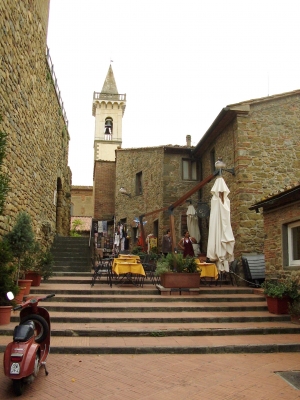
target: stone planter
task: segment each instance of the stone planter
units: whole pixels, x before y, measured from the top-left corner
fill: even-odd
[[[172,273],[166,272],[168,273],[163,273],[160,278],[161,284],[164,288],[199,288],[200,284],[200,274],[198,273]]]
[[[28,271],[25,275],[25,279],[28,280],[32,280],[31,286],[40,286],[41,281],[42,277],[38,272],[30,271]]]
[[[18,281],[18,285],[22,287],[26,287],[24,295],[29,295],[30,291],[30,287],[31,287],[32,280],[20,279]]]
[[[10,323],[11,314],[12,306],[0,306],[0,325],[6,325]]]
[[[288,307],[290,299],[289,297],[277,298],[266,296],[266,299],[268,307],[269,312],[275,314],[289,314]]]

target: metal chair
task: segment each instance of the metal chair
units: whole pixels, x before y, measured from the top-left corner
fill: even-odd
[[[105,276],[106,274],[108,284],[112,287],[112,260],[111,258],[105,259],[101,259],[100,256],[97,261],[97,265],[95,267],[95,261],[92,257],[92,268],[94,271],[92,278],[91,287],[93,287],[97,279],[101,280],[101,276]]]

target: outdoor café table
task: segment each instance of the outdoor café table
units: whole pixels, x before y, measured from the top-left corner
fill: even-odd
[[[145,272],[143,267],[141,263],[136,259],[128,259],[116,258],[113,263],[112,270],[113,274],[116,274],[117,276],[124,275],[119,281],[119,284],[130,283],[136,286],[140,285],[139,284],[139,278],[145,277]]]
[[[210,282],[214,281],[218,279],[218,271],[216,265],[213,263],[205,263],[207,262],[202,263],[199,259],[196,259],[196,261],[199,271],[201,268],[200,279],[200,280],[204,281],[204,284],[206,281],[208,277],[210,281]]]

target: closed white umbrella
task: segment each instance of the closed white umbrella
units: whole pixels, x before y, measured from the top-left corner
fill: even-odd
[[[197,242],[197,244],[193,244],[194,251],[195,255],[198,255],[199,251],[199,242],[201,237],[198,222],[198,217],[195,209],[193,205],[191,203],[188,208],[186,213],[187,215],[187,224],[190,235],[191,236],[195,238]]]
[[[224,271],[229,272],[229,263],[234,260],[234,253],[233,255],[235,239],[232,231],[230,213],[230,200],[227,198],[230,191],[222,177],[218,177],[215,182],[211,191],[212,195],[211,204],[211,211],[210,215],[209,228],[207,252],[207,256],[211,261],[215,262],[219,271]]]

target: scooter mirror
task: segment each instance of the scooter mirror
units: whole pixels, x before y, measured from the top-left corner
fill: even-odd
[[[12,292],[8,292],[7,295],[8,300],[13,300],[14,298],[14,294]]]

